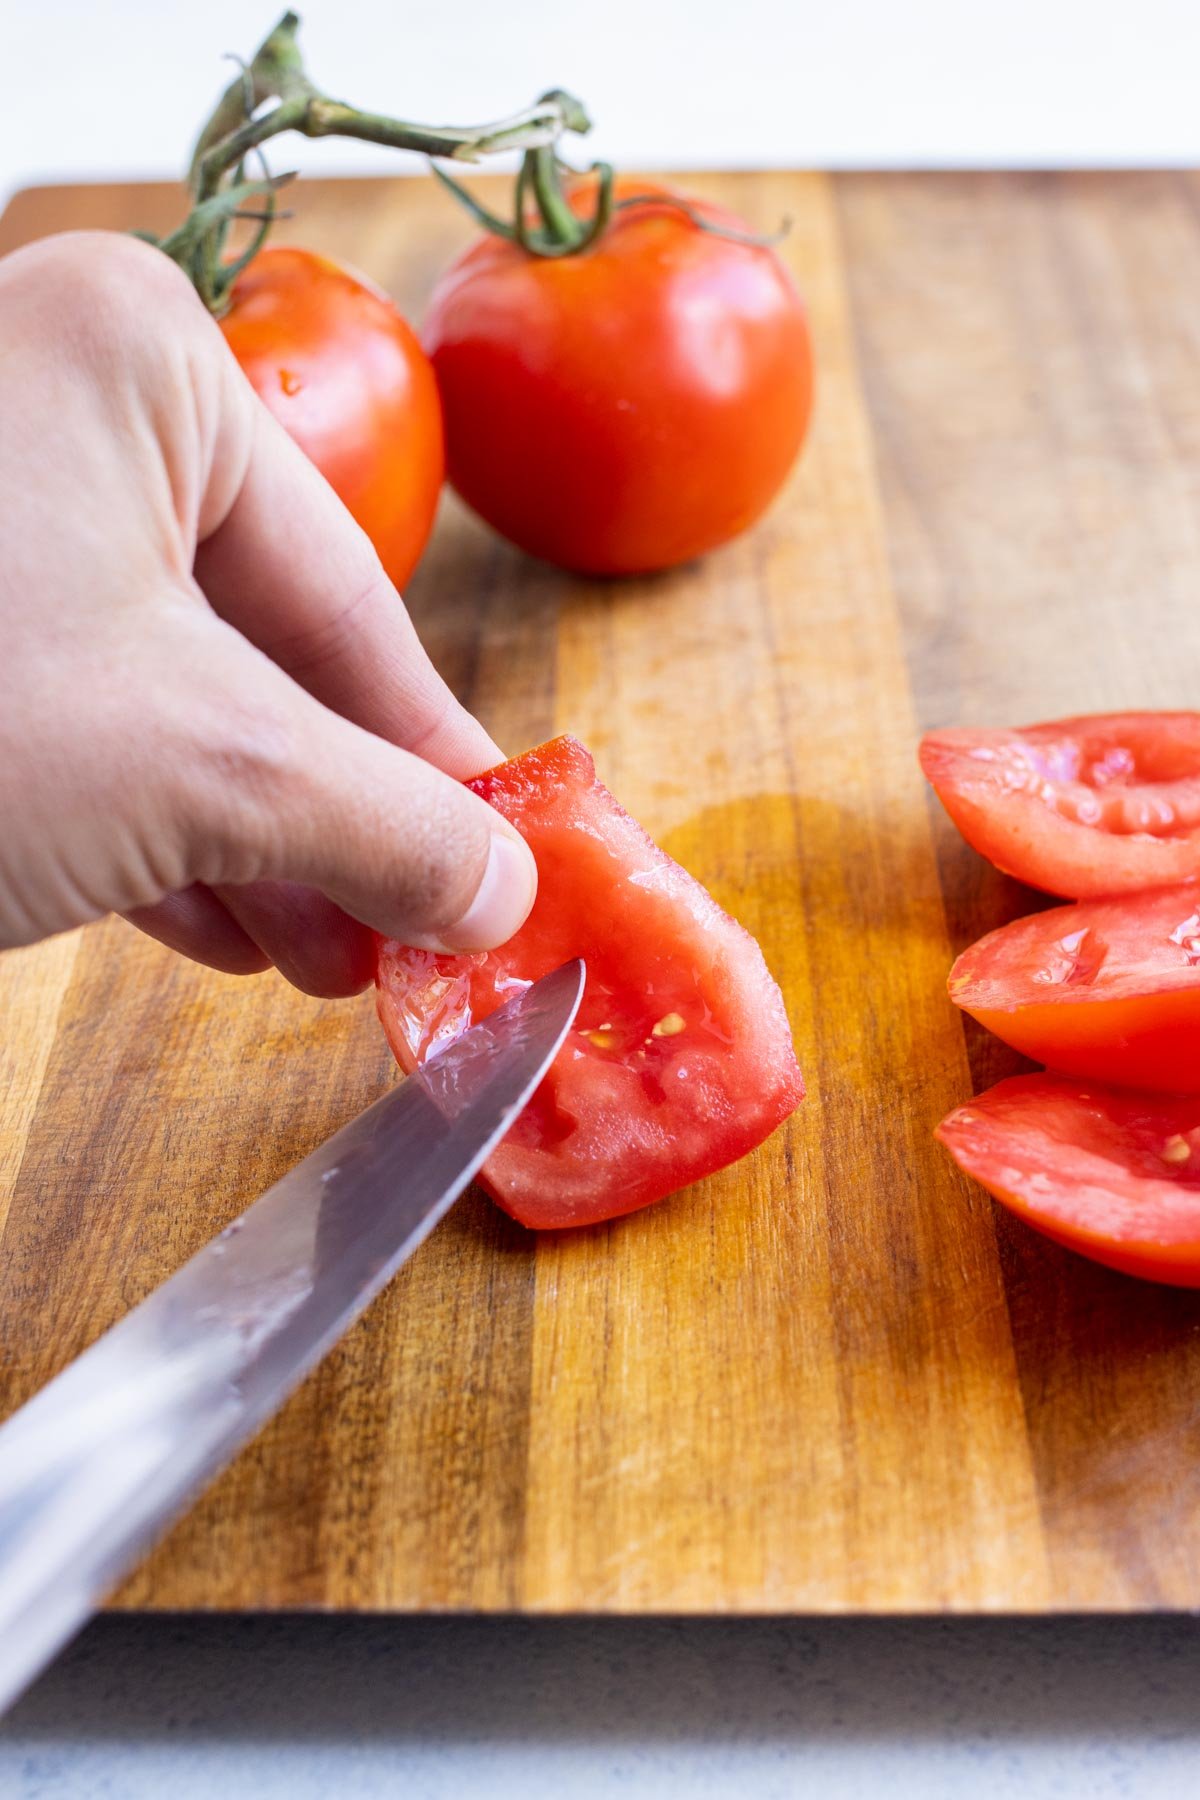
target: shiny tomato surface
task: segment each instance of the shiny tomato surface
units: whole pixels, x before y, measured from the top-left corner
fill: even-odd
[[[950,998],[987,1028],[1026,1055],[1060,1071],[1127,1086],[1178,1093],[1200,1093],[1200,890],[1183,886],[1054,908],[1014,921],[980,939],[956,961],[949,979]]]
[[[526,551],[569,569],[601,576],[640,573],[682,563],[737,535],[761,515],[784,481],[802,445],[812,404],[812,352],[804,308],[775,251],[710,235],[676,207],[661,203],[619,212],[593,248],[556,259],[535,258],[500,237],[483,237],[455,262],[435,287],[424,331],[444,402],[449,478],[461,496],[492,526]],[[736,228],[739,223],[715,207],[701,205],[705,216]],[[626,180],[618,194],[665,191]]]
[[[1061,1076],[1031,1075],[1007,1079],[947,1116],[935,1134],[962,1168],[1029,1225],[1072,1250],[1126,1273],[1177,1286],[1200,1287],[1200,1098],[1139,1094]]]
[[[593,1223],[641,1208],[748,1153],[794,1110],[804,1094],[783,1002],[755,940],[717,905],[704,888],[656,846],[596,778],[591,755],[576,740],[563,736],[469,783],[524,834],[539,865],[539,891],[530,919],[506,945],[486,954],[446,956],[381,942],[377,978],[380,1016],[398,1062],[409,1071],[540,976],[579,955],[587,961],[586,988],[575,1025],[534,1099],[484,1169],[483,1183],[506,1210],[529,1227],[560,1227]]]
[[[1075,899],[1171,885],[1200,878],[1200,712],[1097,714],[1011,730],[948,729],[927,734],[920,749],[922,767],[964,838],[1000,869],[1036,887]]]
[[[415,567],[432,528],[444,474],[444,439],[436,379],[418,339],[388,297],[360,276],[327,259],[300,248],[269,246],[258,254],[234,286],[231,308],[220,322],[228,343],[261,399],[321,471],[370,538],[391,581],[402,588]]]

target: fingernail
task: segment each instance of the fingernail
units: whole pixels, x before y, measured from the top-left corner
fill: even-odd
[[[523,842],[496,831],[491,836],[489,855],[484,875],[471,906],[461,919],[443,931],[444,949],[461,952],[489,949],[504,943],[519,929],[532,907],[537,885],[537,870],[532,854]]]

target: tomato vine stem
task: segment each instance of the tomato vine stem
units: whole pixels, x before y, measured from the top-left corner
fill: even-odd
[[[579,254],[597,241],[617,212],[666,206],[681,212],[701,231],[754,247],[769,247],[782,239],[791,227],[786,218],[774,234],[760,236],[713,219],[686,197],[663,190],[615,197],[615,173],[612,164],[602,161],[580,171],[560,157],[556,138],[527,147],[516,178],[512,219],[502,217],[431,160],[432,172],[484,230],[517,244],[532,257],[553,258]],[[583,135],[591,129],[591,121],[580,103],[560,89],[542,95],[541,104],[561,104],[563,122],[560,130]],[[597,194],[590,216],[573,208],[564,183],[575,184],[594,176]]]
[[[556,89],[512,117],[476,126],[424,125],[355,107],[323,93],[308,76],[298,43],[299,16],[288,10],[227,87],[197,138],[187,178],[193,209],[178,230],[154,242],[185,269],[207,306],[218,315],[226,309],[234,281],[259,248],[277,215],[274,196],[283,178],[272,177],[264,166],[261,180],[248,181],[244,175],[247,157],[262,159],[264,144],[289,131],[311,138],[345,137],[457,162],[469,162],[514,149],[527,153],[554,147],[564,130],[587,118],[574,98]],[[259,232],[247,251],[230,262],[225,254],[230,225],[255,198],[263,203]]]

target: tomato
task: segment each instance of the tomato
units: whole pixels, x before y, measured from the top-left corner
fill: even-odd
[[[387,296],[339,264],[300,248],[269,247],[261,251],[238,280],[221,327],[235,355],[261,399],[320,470],[370,538],[391,581],[402,588],[417,564],[432,527],[444,474],[443,429],[435,376],[416,336]]]
[[[424,333],[445,405],[449,480],[466,502],[498,531],[528,552],[575,571],[601,576],[644,572],[684,563],[743,531],[764,511],[789,472],[805,436],[812,400],[812,354],[805,312],[789,276],[774,251],[708,234],[678,208],[662,202],[619,212],[592,248],[556,259],[534,257],[496,235],[480,239],[453,264],[435,287]],[[692,202],[706,217],[733,227],[738,223],[713,206]],[[645,183],[618,182],[617,195],[652,191]]]
[[[1200,878],[1200,712],[1099,714],[1010,730],[948,729],[927,734],[920,747],[921,765],[953,820],[968,842],[1003,871],[1049,892],[1077,899],[1175,884]]]
[[[961,1168],[1028,1224],[1066,1247],[1123,1272],[1178,1286],[1200,1287],[1200,1099],[1131,1093],[1048,1074],[1009,1078],[950,1114],[935,1133]]]
[[[1016,920],[982,938],[956,961],[949,980],[950,998],[993,1033],[1028,1056],[1059,1071],[1123,1085],[1179,1093],[1200,1093],[1200,892],[1185,886],[1060,907]]]
[[[575,1027],[529,1106],[485,1167],[482,1182],[505,1209],[529,1227],[558,1227],[593,1223],[641,1208],[746,1154],[794,1110],[804,1094],[783,1002],[754,939],[719,907],[703,887],[658,848],[596,778],[591,755],[576,740],[563,736],[469,783],[524,834],[539,865],[539,892],[531,915],[514,939],[490,954],[446,956],[381,942],[377,977],[381,1019],[398,1062],[409,1071],[540,976],[579,954],[587,960],[587,983]]]

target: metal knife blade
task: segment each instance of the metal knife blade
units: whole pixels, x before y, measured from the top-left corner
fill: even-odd
[[[0,1711],[8,1706],[196,1493],[264,1423],[433,1229],[522,1110],[565,1038],[583,993],[584,965],[577,960],[536,982],[321,1145],[0,1427]]]

